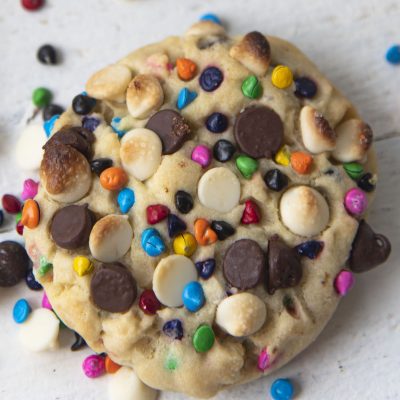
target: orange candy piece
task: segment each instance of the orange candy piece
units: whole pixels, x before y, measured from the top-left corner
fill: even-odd
[[[40,211],[38,203],[35,200],[29,199],[25,202],[23,209],[21,219],[20,221],[22,225],[28,227],[29,229],[33,229],[37,227],[39,223],[40,219]]]
[[[116,167],[111,167],[106,169],[101,173],[100,178],[100,182],[103,188],[109,190],[113,191],[118,190],[125,186],[128,181],[128,177],[126,173],[122,168]]]
[[[311,155],[307,153],[301,152],[293,152],[290,159],[291,165],[294,170],[299,174],[308,174],[310,171],[313,161],[313,159]]]
[[[195,76],[197,68],[196,64],[191,60],[186,58],[178,58],[176,62],[177,70],[178,75],[180,79],[186,81],[190,80]]]
[[[195,238],[198,243],[203,246],[209,245],[216,242],[218,239],[217,235],[214,230],[211,229],[209,223],[206,219],[200,218],[195,221],[194,226],[194,232]]]
[[[111,360],[111,358],[107,355],[105,358],[105,368],[107,373],[112,374],[118,371],[121,367],[120,365]]]

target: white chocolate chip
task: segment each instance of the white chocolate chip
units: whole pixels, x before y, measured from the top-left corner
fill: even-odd
[[[162,143],[158,135],[149,129],[141,128],[137,128],[126,133],[121,140],[120,155],[122,163],[124,169],[131,174],[137,179],[141,181],[145,180],[150,177],[155,173],[161,162],[162,148]]]
[[[103,262],[111,262],[116,261],[126,254],[129,249],[130,248],[133,236],[133,231],[127,216],[115,215],[107,215],[96,222],[91,231],[89,239],[89,248],[94,258]]]
[[[307,237],[316,235],[323,231],[328,224],[330,215],[329,211],[329,207],[324,197],[319,192],[312,188],[307,186],[297,186],[289,189],[283,194],[280,203],[280,212],[282,221],[290,231],[298,235]]]
[[[129,84],[126,95],[126,100],[129,113],[135,118],[142,119],[149,117],[151,114],[159,109],[163,103],[164,99],[164,93],[161,85],[159,81],[155,76],[147,74],[142,74],[136,76]]]
[[[186,31],[186,35],[220,35],[225,33],[225,30],[223,26],[219,24],[215,23],[211,21],[204,20],[198,22],[194,24]]]
[[[239,203],[241,190],[239,181],[236,175],[228,169],[223,167],[219,167],[208,170],[201,178],[198,184],[198,196],[201,203],[208,208],[214,209],[220,212],[228,212],[235,207]]]
[[[258,297],[250,293],[239,293],[226,298],[219,303],[216,313],[216,322],[224,331],[233,336],[238,337],[249,336],[259,331],[265,322],[267,314],[266,307],[263,301]]]
[[[40,165],[43,155],[43,147],[47,140],[45,132],[41,125],[32,124],[25,127],[20,136],[17,142],[16,147],[16,161],[18,165],[21,169],[31,171],[39,169]]]
[[[158,394],[156,390],[151,388],[143,383],[136,375],[132,368],[122,367],[115,373],[109,375],[108,394],[109,400],[155,400]]]
[[[89,96],[91,96],[97,99],[106,100],[120,100],[124,95],[131,79],[132,75],[130,70],[127,66],[120,64],[114,64],[102,69],[94,74],[88,81],[86,85],[86,90]]]
[[[35,352],[39,352],[52,349],[56,347],[58,338],[60,322],[53,312],[45,308],[38,308],[40,309],[33,310],[26,321],[20,325],[19,338],[23,346],[29,350]]]
[[[309,106],[302,107],[300,114],[300,124],[303,143],[306,149],[312,153],[316,154],[334,150],[336,142],[336,134],[327,121],[317,110]]]
[[[372,143],[373,135],[371,128],[364,122],[358,119],[351,119],[339,125],[336,129],[338,137],[335,149],[332,154],[335,159],[341,162],[363,161]]]
[[[170,255],[159,262],[154,272],[153,279],[153,289],[159,301],[163,304],[169,307],[179,307],[183,305],[182,296],[183,290],[187,283],[197,280],[197,271],[193,262],[187,257],[180,255]]]

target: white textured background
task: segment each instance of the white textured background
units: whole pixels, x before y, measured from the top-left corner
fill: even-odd
[[[359,108],[362,115],[374,128],[380,164],[380,179],[377,198],[369,221],[375,228],[391,238],[393,246],[392,258],[384,267],[360,276],[354,289],[342,302],[334,318],[315,344],[278,373],[255,383],[220,394],[218,400],[254,400],[269,399],[269,385],[276,377],[291,377],[296,383],[297,399],[317,400],[367,400],[400,399],[400,315],[399,311],[400,259],[400,208],[399,204],[400,184],[400,67],[389,66],[383,58],[388,45],[400,42],[400,0],[218,0],[48,0],[45,8],[39,12],[29,13],[20,8],[20,0],[0,0],[0,195],[7,192],[20,194],[22,181],[29,176],[18,172],[13,160],[13,144],[32,108],[30,104],[31,91],[38,86],[48,86],[54,93],[56,102],[67,106],[74,95],[81,91],[87,78],[97,69],[114,61],[133,49],[171,34],[180,34],[203,13],[211,11],[222,17],[231,33],[244,33],[255,29],[291,40],[310,56],[325,73]],[[68,350],[73,338],[65,331],[61,337],[61,348],[53,353],[29,354],[19,345],[16,334],[18,329],[11,316],[12,307],[17,298],[24,296],[35,305],[39,305],[40,297],[22,284],[16,288],[0,289],[0,400],[7,400],[103,400],[107,400],[107,377],[91,381],[82,375],[80,364],[88,351],[73,353]],[[35,54],[38,47],[48,41],[63,50],[63,62],[57,67],[43,66],[36,61]],[[162,395],[162,400],[179,400],[185,397],[170,393]],[[2,232],[0,241],[13,235]]]

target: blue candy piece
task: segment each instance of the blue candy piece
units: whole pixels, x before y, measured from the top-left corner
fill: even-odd
[[[49,138],[54,127],[55,122],[59,119],[60,115],[59,114],[55,114],[57,115],[54,115],[48,120],[44,122],[43,127],[45,131],[47,139],[48,138]]]
[[[168,227],[168,233],[171,238],[176,236],[177,234],[182,233],[185,231],[187,226],[185,222],[177,216],[173,214],[169,214],[167,223]]]
[[[111,122],[111,126],[114,131],[118,136],[120,138],[122,138],[126,132],[126,130],[123,130],[119,128],[119,125],[121,121],[121,118],[119,117],[114,117]]]
[[[93,117],[85,117],[87,116],[83,117],[82,124],[83,128],[87,129],[92,132],[94,132],[96,128],[100,125],[101,121],[97,118]]]
[[[316,95],[317,91],[317,87],[316,83],[312,80],[306,77],[300,77],[296,79],[295,80],[295,95],[300,98],[312,98]]]
[[[32,290],[37,291],[42,289],[43,288],[41,284],[37,281],[36,280],[32,269],[29,269],[25,278],[26,283],[28,287]]]
[[[400,64],[400,45],[394,45],[388,49],[386,55],[386,60],[390,63],[396,65]]]
[[[16,323],[20,324],[26,321],[31,311],[31,308],[28,302],[24,299],[19,299],[15,304],[13,310],[13,318]]]
[[[312,240],[302,243],[295,247],[296,250],[300,256],[305,256],[309,258],[310,259],[315,259],[319,254],[322,250],[325,242]]]
[[[209,279],[212,275],[215,269],[216,264],[214,259],[207,259],[207,260],[196,262],[195,265],[200,277],[204,279]]]
[[[191,91],[187,88],[183,88],[179,93],[176,105],[179,110],[181,110],[184,108],[196,99],[197,95],[197,93],[193,91]]]
[[[4,214],[2,210],[0,210],[0,225],[1,227],[4,221]]]
[[[149,229],[144,230],[141,237],[141,244],[144,251],[150,256],[155,257],[161,255],[165,250],[165,245],[159,233],[156,229],[152,228],[147,228]]]
[[[81,95],[86,96],[88,95],[86,91],[82,91],[81,94]]]
[[[224,114],[217,112],[213,112],[215,113],[210,114],[207,119],[206,122],[206,126],[209,131],[213,133],[221,133],[225,131],[227,129],[228,125],[228,119]]]
[[[222,23],[219,17],[216,15],[212,13],[209,13],[202,15],[200,18],[201,21],[210,21],[220,25],[222,25]]]
[[[182,295],[182,299],[185,307],[191,312],[195,312],[202,308],[205,302],[205,298],[203,289],[201,284],[197,281],[193,281],[188,283],[184,288]]]
[[[223,74],[221,70],[216,67],[206,67],[200,75],[199,82],[202,89],[208,92],[214,91],[215,90],[219,87],[223,80]]]
[[[117,199],[118,204],[120,209],[122,213],[126,213],[131,209],[135,202],[135,196],[134,191],[129,188],[123,188],[119,193]]]
[[[271,395],[274,400],[291,400],[293,397],[294,391],[293,386],[289,379],[278,379],[273,382],[273,383],[271,387],[270,392]]]
[[[175,319],[166,322],[163,327],[163,330],[164,334],[171,338],[175,340],[181,340],[183,337],[183,328],[182,323],[179,319]]]

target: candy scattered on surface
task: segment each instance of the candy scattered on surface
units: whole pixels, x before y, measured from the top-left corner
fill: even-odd
[[[186,214],[190,212],[192,210],[193,206],[193,199],[190,193],[180,190],[175,193],[175,205],[178,211],[182,213],[182,214]]]
[[[107,158],[101,158],[93,160],[90,164],[91,168],[91,169],[96,175],[100,176],[103,171],[113,166],[113,162],[111,159]]]
[[[290,163],[290,151],[286,145],[283,145],[276,154],[274,158],[275,162],[279,164],[284,166],[288,166]]]
[[[202,246],[206,246],[216,242],[218,239],[218,237],[215,231],[211,228],[209,222],[205,219],[201,218],[197,218],[194,224],[194,232],[195,238],[198,244]]]
[[[64,108],[56,104],[50,104],[46,106],[45,106],[42,111],[42,115],[43,119],[45,122],[56,116],[58,116],[58,117],[65,111]]]
[[[202,72],[199,79],[199,82],[202,89],[207,92],[211,92],[217,89],[221,84],[223,80],[223,74],[221,70],[216,67],[206,67]]]
[[[358,187],[364,191],[369,193],[374,191],[376,186],[376,177],[374,176],[370,173],[366,173],[359,178],[357,182]]]
[[[74,331],[75,338],[75,342],[71,345],[70,350],[73,351],[77,351],[87,346],[86,342],[78,333]]]
[[[344,162],[343,167],[349,177],[355,180],[359,179],[362,175],[364,171],[364,169],[362,165],[358,163],[354,162],[349,162],[351,163],[345,163]]]
[[[16,285],[19,281],[25,277],[30,267],[30,260],[26,252],[25,248],[15,241],[4,241],[0,243],[0,287],[8,287]]]
[[[293,152],[291,155],[290,162],[293,169],[295,171],[299,174],[306,174],[310,173],[313,161],[313,157],[309,154],[304,152],[296,151],[298,152]]]
[[[49,65],[53,65],[57,64],[58,58],[56,49],[51,45],[47,44],[45,44],[40,47],[37,52],[37,59],[43,64]]]
[[[32,95],[32,101],[35,106],[39,108],[42,108],[49,105],[52,99],[52,93],[46,88],[40,87],[36,89],[35,89]]]
[[[53,309],[49,300],[46,293],[44,291],[43,294],[41,305],[42,307],[48,309],[48,310],[52,310]]]
[[[267,171],[265,175],[264,176],[264,180],[268,188],[274,191],[279,192],[285,188],[288,184],[289,180],[287,176],[278,169],[273,169],[268,171]]]
[[[107,373],[112,374],[116,373],[121,367],[122,366],[116,363],[107,355],[105,358],[105,369]]]
[[[9,194],[4,194],[2,197],[2,206],[4,210],[5,211],[10,214],[16,214],[20,212],[21,210],[21,203],[17,197],[13,195]]]
[[[19,299],[15,304],[13,310],[13,317],[14,321],[18,324],[21,324],[25,322],[29,315],[32,310],[27,300],[25,299]]]
[[[211,151],[207,146],[203,145],[199,145],[195,146],[191,154],[191,159],[195,162],[202,166],[204,168],[208,167],[210,164],[212,160],[212,156]]]
[[[235,146],[230,141],[223,139],[222,139],[218,141],[214,144],[213,151],[214,158],[220,162],[226,162],[230,160],[233,156],[236,150]]]
[[[19,334],[19,338],[23,346],[29,350],[35,352],[39,352],[49,350],[55,348],[57,343],[60,325],[60,321],[53,312],[45,308],[40,308],[32,311],[27,319],[20,327]]]
[[[86,115],[93,111],[96,105],[96,99],[92,98],[87,95],[80,94],[76,96],[75,96],[72,102],[72,107],[74,112],[79,115]]]
[[[386,55],[386,60],[391,64],[395,65],[399,65],[400,63],[400,45],[393,45],[387,50]]]
[[[324,242],[320,241],[312,240],[299,244],[299,245],[295,247],[299,255],[308,257],[309,259],[313,259],[317,258],[323,249],[324,245]]]
[[[256,76],[252,75],[249,75],[243,82],[241,87],[243,95],[251,99],[256,99],[260,97],[262,95],[263,89]]]
[[[366,209],[368,205],[368,201],[366,195],[361,189],[357,188],[351,188],[346,194],[344,199],[344,203],[345,207],[349,214],[354,215],[359,215],[363,214]]]
[[[111,167],[104,170],[100,175],[100,183],[104,189],[113,191],[120,190],[128,181],[128,177],[126,173],[122,168],[116,167]]]
[[[193,345],[196,351],[200,353],[204,353],[208,351],[213,347],[215,340],[215,335],[212,329],[209,325],[204,324],[204,325],[199,326],[195,332],[193,338]]]
[[[227,129],[228,125],[228,118],[223,114],[218,112],[214,112],[207,117],[206,122],[206,126],[209,131],[213,133],[221,133],[225,131]]]
[[[278,65],[273,69],[271,79],[274,86],[280,89],[285,89],[291,86],[293,82],[293,74],[289,67],[282,65]]]
[[[186,107],[196,99],[198,95],[195,91],[192,91],[187,88],[182,88],[179,93],[176,105],[179,111]]]
[[[117,199],[118,204],[120,209],[123,214],[128,213],[130,209],[131,209],[135,202],[135,195],[133,190],[129,188],[123,188],[119,193]]]
[[[40,219],[40,211],[38,203],[35,200],[29,199],[25,202],[23,209],[21,219],[20,221],[22,225],[30,229],[33,229],[37,227],[39,223]]]
[[[161,204],[154,204],[156,205],[151,205],[146,208],[146,210],[147,222],[152,225],[156,224],[165,219],[169,215],[170,211],[168,207]]]
[[[21,0],[22,7],[29,11],[35,11],[41,8],[44,4],[44,0]]]
[[[339,272],[334,281],[334,286],[336,291],[339,295],[344,296],[350,291],[354,284],[354,277],[352,271],[343,270]]]
[[[40,275],[38,276],[43,276],[53,268],[52,262],[51,264],[44,256],[41,256],[39,262],[39,267],[37,271],[37,273]]]
[[[25,281],[29,289],[36,291],[41,290],[43,289],[42,285],[38,282],[36,280],[33,273],[33,269],[29,269],[25,277]]]
[[[240,156],[236,158],[236,165],[239,170],[245,179],[251,179],[251,178],[258,168],[258,161],[248,156],[242,155],[240,155]]]
[[[105,372],[105,362],[103,357],[99,355],[91,355],[87,357],[86,357],[83,362],[82,364],[82,368],[85,375],[90,378],[96,378],[104,374]]]
[[[234,227],[225,221],[218,221],[214,220],[213,222],[212,220],[211,226],[212,230],[217,234],[218,240],[224,240],[233,235],[236,231]]]
[[[24,201],[28,199],[32,199],[37,195],[39,184],[39,182],[37,182],[32,179],[26,179],[23,184],[23,190],[21,196],[22,200]]]
[[[272,384],[270,391],[271,397],[272,395],[273,400],[289,400],[293,399],[294,391],[293,385],[289,379],[276,379]]]
[[[158,312],[157,311],[161,309],[162,305],[161,304],[157,298],[153,290],[145,289],[140,296],[139,301],[139,306],[142,311],[146,314],[150,315],[154,315]]]
[[[183,303],[187,310],[193,313],[196,312],[204,306],[205,300],[204,292],[201,284],[198,281],[188,282],[184,288],[182,294],[182,299]]]
[[[246,200],[245,203],[245,207],[242,215],[241,222],[243,224],[247,225],[251,224],[255,224],[259,222],[261,218],[261,214],[260,210],[258,206],[254,201],[250,200]]]
[[[187,257],[191,257],[193,255],[197,248],[197,242],[195,238],[191,233],[187,232],[186,233],[180,234],[176,236],[173,242],[173,249],[176,255],[177,254],[182,255]]]
[[[160,234],[156,229],[152,228],[147,228],[149,229],[144,230],[141,237],[141,245],[143,249],[149,256],[156,257],[163,253],[165,250],[165,245],[163,240]]]
[[[94,267],[90,260],[86,257],[82,256],[76,256],[73,261],[73,268],[77,275],[81,277],[90,273],[93,271]]]
[[[222,23],[219,17],[216,15],[212,13],[209,13],[202,15],[200,18],[201,21],[210,21],[215,23],[221,25]]]
[[[262,372],[264,372],[271,366],[270,357],[266,348],[264,348],[260,353],[258,357],[257,368]]]
[[[168,234],[171,238],[176,236],[177,234],[182,233],[186,230],[187,226],[185,222],[177,216],[173,214],[169,214],[168,217],[167,223],[168,229]]]
[[[311,79],[306,77],[299,77],[294,80],[296,89],[295,90],[295,95],[300,98],[312,98],[316,95],[317,91],[317,86],[315,82]]]
[[[203,261],[199,261],[195,263],[195,266],[197,270],[199,275],[202,279],[206,280],[210,278],[214,272],[216,264],[215,259],[207,259]]]
[[[176,61],[177,73],[180,79],[187,81],[193,79],[196,74],[197,67],[195,63],[191,60],[186,58],[178,58]]]
[[[183,337],[183,326],[181,321],[177,319],[175,319],[166,322],[163,327],[163,330],[164,334],[174,340],[181,340]]]

